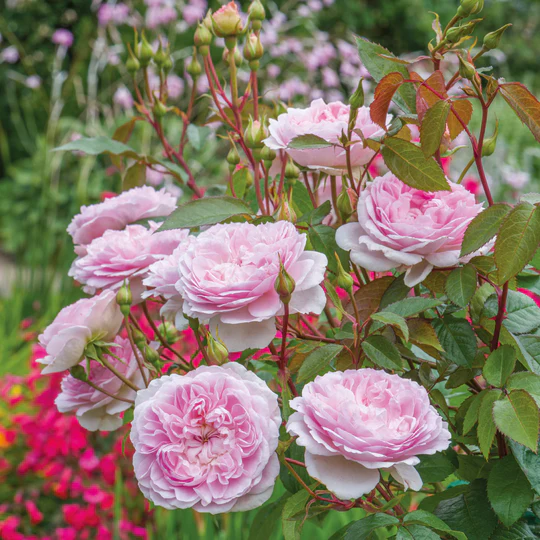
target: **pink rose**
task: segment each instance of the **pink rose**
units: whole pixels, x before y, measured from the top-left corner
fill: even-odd
[[[84,381],[80,381],[69,374],[62,380],[60,393],[54,402],[60,413],[75,412],[80,425],[90,431],[114,431],[123,425],[119,414],[131,407],[131,403],[115,399],[95,389]],[[106,360],[118,371],[138,387],[143,387],[143,379],[135,357],[129,341],[117,336],[114,341],[119,347],[110,348],[119,359],[105,354]],[[135,391],[127,386],[108,369],[92,359],[88,376],[89,381],[115,396],[133,400],[135,396]],[[87,369],[87,364],[84,360],[80,365]]]
[[[65,29],[57,29],[53,34],[51,40],[54,44],[68,48],[72,46],[74,39],[73,34],[69,30]]]
[[[324,484],[338,496],[346,499],[359,497],[373,490],[380,479],[379,469],[389,469],[392,475],[407,488],[418,490],[422,487],[422,481],[414,466],[420,462],[416,455],[436,453],[448,447],[451,436],[444,421],[431,404],[426,390],[414,381],[373,369],[361,369],[328,373],[317,378],[303,388],[302,395],[289,403],[296,412],[291,415],[287,424],[287,432],[298,437],[296,443],[305,447],[305,462],[310,475]]]
[[[358,202],[358,223],[348,223],[339,228],[336,234],[336,242],[342,248],[351,252],[351,261],[368,270],[379,272],[406,267],[405,284],[410,287],[419,283],[436,267],[456,266],[460,260],[461,245],[465,231],[472,220],[483,208],[481,204],[477,204],[474,195],[458,184],[450,183],[451,191],[427,192],[408,187],[390,172],[377,178],[363,190]]]
[[[295,279],[296,286],[289,305],[291,313],[311,313],[320,314],[326,304],[326,297],[320,284],[323,280],[327,259],[323,254],[305,250],[306,236],[299,233],[290,222],[281,221],[256,226],[248,223],[234,223],[214,226],[199,235],[187,248],[179,263],[180,277],[177,287],[184,300],[184,311],[188,316],[209,321],[211,331],[219,336],[231,353],[251,348],[262,348],[267,346],[276,335],[275,316],[283,314],[283,305],[273,286],[279,272],[280,258],[288,273]]]
[[[234,1],[232,1],[225,5],[224,5],[211,16],[212,24],[214,32],[218,37],[225,37],[237,35],[242,32],[243,28],[242,19],[239,12],[238,7]]]
[[[221,367],[202,366],[183,376],[174,374],[153,380],[148,387],[137,393],[131,437],[135,450],[133,461],[135,473],[142,493],[157,505],[168,509],[181,508],[193,508],[199,512],[217,513],[249,510],[263,504],[272,494],[275,479],[279,472],[279,463],[276,453],[281,419],[276,395],[253,373],[236,363],[229,363]]]
[[[176,207],[176,199],[164,190],[158,191],[148,185],[128,190],[115,197],[107,199],[101,203],[89,206],[83,206],[80,213],[74,217],[67,230],[73,239],[74,245],[85,246],[97,238],[102,236],[105,231],[110,229],[121,230],[128,224],[143,219],[161,216],[168,216]],[[79,255],[84,253],[84,248],[75,249]]]
[[[69,275],[87,287],[82,288],[88,293],[93,293],[97,289],[118,289],[126,279],[130,284],[134,301],[138,301],[144,289],[142,281],[148,272],[148,267],[153,263],[171,254],[174,250],[189,234],[188,230],[176,230],[155,232],[161,224],[149,221],[149,229],[141,225],[129,225],[123,230],[109,230],[86,246],[86,254],[73,262]]]
[[[46,356],[36,361],[46,365],[42,372],[46,374],[60,372],[79,364],[83,356],[86,346],[92,341],[100,340],[107,341],[112,341],[120,329],[123,318],[116,300],[115,294],[111,291],[107,291],[91,298],[84,298],[62,309],[53,321],[39,337],[39,343],[46,349]]]
[[[286,150],[293,160],[303,167],[322,170],[331,175],[341,175],[347,167],[345,150],[341,147],[333,146],[315,149],[294,149],[288,148],[290,142],[295,138],[302,135],[312,134],[324,139],[330,143],[338,145],[342,133],[347,131],[348,127],[350,107],[340,102],[325,103],[323,99],[315,99],[308,109],[290,108],[276,119],[269,119],[269,130],[270,136],[264,141],[267,146],[274,150]],[[384,131],[381,127],[371,121],[369,107],[361,107],[358,111],[356,129],[360,129],[366,138],[382,135]],[[354,168],[367,164],[374,154],[373,150],[364,147],[358,134],[353,134],[353,140],[358,142],[351,146],[351,160]]]

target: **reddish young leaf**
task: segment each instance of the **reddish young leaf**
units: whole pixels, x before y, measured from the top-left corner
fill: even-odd
[[[462,99],[464,100],[457,100],[452,102],[452,107],[467,126],[470,121],[472,116],[473,110],[472,104],[468,100]],[[454,112],[450,111],[447,122],[451,140],[453,140],[462,132],[464,128],[461,122],[457,118]]]
[[[504,84],[500,86],[500,91],[503,97],[521,120],[529,129],[539,143],[540,141],[540,103],[536,97],[521,83],[513,82]]]
[[[386,119],[391,101],[395,93],[399,88],[405,79],[401,73],[393,72],[383,77],[375,89],[374,100],[370,106],[370,113],[372,121],[379,125],[384,129],[386,129]]]

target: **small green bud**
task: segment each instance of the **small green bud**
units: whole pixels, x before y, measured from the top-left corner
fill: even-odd
[[[179,338],[179,332],[171,322],[165,321],[158,326],[159,333],[163,336],[167,343],[171,344],[176,342]]]
[[[74,379],[86,382],[88,381],[88,375],[86,371],[83,366],[79,364],[74,366],[69,369],[70,374]]]
[[[499,129],[499,123],[497,119],[496,121],[495,128],[493,136],[487,139],[485,139],[482,148],[482,157],[486,157],[490,156],[495,152],[497,140]]]
[[[211,15],[212,27],[216,36],[225,38],[241,34],[243,30],[242,20],[237,5],[233,0],[227,4],[223,6],[217,11]]]
[[[285,171],[285,178],[289,180],[297,180],[300,174],[300,171],[296,165],[290,160],[289,161],[286,166]]]
[[[268,135],[264,126],[260,121],[256,120],[254,121],[252,117],[250,116],[248,124],[244,134],[244,140],[247,147],[253,149],[258,148],[262,148],[264,144],[263,141]]]
[[[253,0],[248,8],[248,12],[251,21],[261,21],[265,20],[266,16],[265,10],[263,4],[258,0]]]
[[[280,268],[279,273],[275,281],[274,286],[275,290],[279,296],[283,304],[288,304],[295,289],[295,281],[288,273],[280,259]]]
[[[140,68],[140,63],[133,51],[129,43],[128,42],[128,47],[129,57],[126,62],[126,68],[128,72],[132,75],[134,75]]]
[[[164,104],[159,100],[155,94],[154,95],[154,96],[153,114],[155,118],[160,119],[168,112],[168,109],[165,104]]]
[[[143,350],[147,343],[147,340],[145,336],[142,332],[135,328],[132,328],[131,331],[133,339],[133,340],[135,344],[139,350]]]
[[[337,277],[337,285],[344,290],[349,293],[353,293],[353,287],[354,281],[350,273],[346,272],[343,267],[341,261],[339,257],[336,252],[335,256],[337,261],[338,270]]]
[[[483,8],[484,4],[484,0],[461,0],[461,4],[457,11],[457,15],[462,18],[468,17],[469,16],[480,12]]]
[[[475,77],[476,73],[474,66],[469,62],[463,59],[462,56],[458,55],[459,63],[459,75],[464,78],[472,81]]]
[[[264,162],[266,169],[270,169],[271,166],[277,155],[275,151],[271,149],[266,146],[265,146],[261,149],[260,156],[261,158]]]
[[[116,301],[120,308],[120,310],[125,318],[129,315],[132,302],[132,294],[130,288],[129,283],[125,282],[120,288],[117,293],[116,297]]]
[[[140,64],[143,68],[148,66],[154,57],[154,53],[152,48],[150,44],[147,40],[143,31],[141,39],[141,42],[139,46],[139,58]]]
[[[199,23],[194,35],[194,43],[196,47],[208,46],[211,45],[213,37],[209,29],[203,24]]]
[[[451,28],[447,33],[445,39],[450,45],[457,43],[461,39],[472,34],[476,26],[481,19],[477,19],[467,23],[463,25]]]
[[[233,145],[230,150],[228,154],[226,159],[229,164],[235,166],[239,164],[241,160],[240,156],[235,146]]]
[[[207,354],[209,361],[211,365],[221,365],[225,363],[228,359],[229,354],[227,349],[223,342],[219,339],[219,335],[215,339],[209,331],[207,334]]]
[[[200,324],[199,320],[196,318],[192,318],[188,316],[186,316],[187,320],[188,320],[189,326],[192,330],[197,331],[199,330]]]
[[[493,32],[486,34],[483,41],[483,45],[484,49],[489,50],[496,49],[499,45],[502,36],[508,27],[512,26],[512,24],[506,24],[506,25]]]
[[[200,75],[202,72],[202,67],[199,61],[195,49],[193,54],[192,59],[188,66],[187,65],[186,71],[190,74],[193,79],[197,79]]]
[[[341,215],[344,220],[348,219],[356,210],[358,201],[358,196],[355,190],[351,188],[343,188],[337,199],[337,206],[339,211]]]
[[[223,52],[223,56],[222,56],[224,63],[228,64],[229,62],[230,54],[233,54],[235,65],[238,67],[242,64],[243,60],[242,56],[238,50],[237,48],[229,49],[225,48]]]
[[[276,216],[277,220],[282,221],[286,221],[290,222],[294,224],[297,220],[297,216],[292,206],[292,202],[282,195],[282,200],[277,211]]]
[[[254,61],[258,60],[262,57],[264,53],[264,49],[261,43],[259,36],[253,33],[247,39],[244,48],[244,58],[249,61]]]
[[[349,102],[351,109],[358,109],[364,105],[364,100],[363,81],[362,77],[359,82],[356,90],[352,96],[350,97]]]
[[[154,56],[154,61],[158,68],[162,68],[163,64],[165,63],[167,59],[167,55],[165,51],[163,49],[161,42],[160,43],[158,49]]]
[[[145,345],[143,352],[146,361],[152,365],[158,368],[161,366],[161,358],[159,354],[155,349],[148,345]]]
[[[167,54],[167,57],[164,62],[162,66],[162,69],[165,75],[168,75],[171,70],[172,70],[173,66],[173,62],[171,57],[170,54]]]

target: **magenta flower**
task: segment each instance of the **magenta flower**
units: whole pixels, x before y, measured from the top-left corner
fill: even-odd
[[[408,187],[391,173],[378,177],[363,190],[358,202],[358,222],[345,224],[336,232],[336,241],[340,247],[351,252],[351,261],[369,270],[378,272],[387,271],[395,268],[406,269],[405,284],[411,287],[419,283],[436,267],[455,266],[460,260],[461,245],[465,231],[472,220],[483,208],[481,204],[477,204],[474,195],[461,185],[450,183],[451,191],[427,192]]]
[[[388,469],[393,476],[407,488],[418,490],[422,487],[422,481],[414,466],[419,463],[418,455],[430,455],[447,448],[451,437],[446,424],[431,404],[426,390],[414,381],[373,369],[361,369],[328,373],[317,378],[303,388],[302,395],[289,403],[296,412],[291,415],[287,424],[287,432],[298,437],[296,443],[305,447],[305,462],[310,475],[324,484],[338,496],[346,499],[359,497],[373,490],[380,479],[379,469]]]
[[[236,363],[229,363],[222,367],[202,366],[183,376],[176,375],[164,376],[151,382],[149,387],[137,393],[131,439],[135,448],[133,463],[136,476],[142,493],[157,505],[168,509],[181,508],[192,508],[200,512],[217,513],[248,510],[261,505],[271,496],[275,480],[279,472],[279,463],[276,453],[281,419],[276,395],[253,373]]]
[[[69,49],[72,45],[74,40],[73,34],[69,30],[63,29],[57,29],[53,34],[51,40],[55,44]]]
[[[289,143],[298,136],[311,134],[319,137],[334,145],[338,145],[342,132],[347,132],[350,107],[340,102],[325,103],[323,99],[315,99],[307,109],[301,109],[289,108],[286,113],[279,115],[278,120],[270,119],[269,130],[270,136],[264,141],[267,146],[274,150],[285,150],[299,165],[310,168],[322,170],[332,175],[341,175],[343,170],[347,168],[345,150],[337,146],[330,146],[326,148],[310,149],[289,149]],[[384,131],[381,127],[371,121],[369,107],[361,107],[358,111],[356,129],[360,129],[366,138],[382,135]],[[357,168],[368,163],[374,153],[370,148],[364,148],[359,135],[354,134],[352,139],[358,142],[351,146],[351,158],[353,167]]]
[[[60,413],[75,412],[80,425],[90,431],[112,431],[122,427],[122,420],[119,414],[127,409],[132,405],[125,401],[115,399],[97,390],[85,382],[76,379],[70,373],[62,380],[60,393],[54,402]],[[118,336],[114,341],[118,346],[110,349],[119,359],[105,354],[108,362],[137,387],[143,387],[143,379],[135,357],[129,341]],[[135,399],[135,391],[127,386],[108,369],[92,359],[88,376],[89,381],[102,388],[110,394],[131,400]],[[80,365],[86,368],[87,364],[83,361]]]
[[[189,230],[176,230],[156,232],[161,224],[150,221],[148,228],[142,225],[129,225],[123,230],[109,230],[86,246],[86,254],[73,262],[69,275],[86,286],[84,291],[92,294],[98,289],[117,289],[127,280],[130,284],[134,301],[138,301],[144,289],[142,281],[148,272],[148,267],[153,263],[171,254],[174,250],[189,234]]]
[[[74,217],[67,229],[77,247],[76,252],[80,255],[85,253],[84,247],[95,239],[102,236],[105,231],[110,229],[121,230],[128,224],[142,219],[169,215],[176,207],[176,199],[164,190],[158,191],[148,185],[128,190],[115,197],[107,199],[100,203],[89,206],[83,206],[80,213]]]
[[[78,364],[82,360],[85,348],[92,341],[98,340],[109,341],[113,340],[120,328],[123,318],[113,292],[108,291],[91,298],[84,298],[62,309],[53,321],[39,337],[39,342],[46,350],[46,356],[36,361],[46,365],[42,372],[46,374],[64,371]]]
[[[275,316],[283,314],[283,305],[273,286],[279,272],[280,259],[296,284],[289,306],[291,313],[321,313],[326,303],[326,297],[320,284],[323,280],[327,261],[326,256],[317,252],[305,251],[306,236],[299,233],[290,222],[281,221],[254,226],[247,223],[234,223],[214,226],[202,233],[188,246],[179,262],[180,276],[177,287],[184,300],[184,312],[191,317],[210,321],[210,329],[215,335],[216,331],[231,353],[249,348],[262,348],[267,346],[276,335]]]

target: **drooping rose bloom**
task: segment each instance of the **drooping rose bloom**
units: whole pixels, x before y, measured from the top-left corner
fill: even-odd
[[[75,412],[80,425],[90,431],[114,431],[123,425],[119,414],[127,409],[132,405],[125,401],[115,399],[95,389],[84,381],[80,381],[69,374],[61,382],[61,392],[55,400],[58,410],[63,413]],[[118,371],[139,388],[143,388],[143,379],[135,357],[129,341],[117,336],[114,341],[118,346],[111,349],[121,360],[111,356],[105,355],[106,360]],[[88,377],[91,382],[115,396],[126,399],[134,400],[136,392],[125,384],[108,369],[96,361],[91,360]],[[84,360],[80,365],[86,369],[88,364]]]
[[[229,363],[221,367],[202,366],[183,376],[174,374],[153,380],[147,389],[140,390],[137,394],[131,437],[135,450],[134,469],[142,493],[157,505],[168,509],[181,508],[192,508],[200,512],[218,513],[232,511],[245,511],[261,505],[271,496],[275,480],[279,470],[279,463],[276,453],[281,419],[276,395],[253,373],[236,363]]]
[[[172,254],[152,264],[148,269],[148,275],[143,281],[143,285],[148,288],[142,295],[143,298],[158,297],[166,298],[166,302],[162,307],[160,311],[160,315],[172,321],[178,330],[185,329],[187,322],[183,315],[183,300],[175,285],[180,278],[179,269],[179,262],[182,255],[190,243],[194,241],[195,237],[191,236],[187,236],[173,252]]]
[[[107,199],[101,203],[89,206],[83,206],[80,213],[74,217],[67,230],[76,245],[76,252],[80,255],[85,253],[84,247],[95,239],[101,237],[106,230],[121,230],[128,224],[143,219],[162,216],[167,216],[176,208],[176,199],[164,190],[158,191],[148,185],[131,189],[115,197]]]
[[[297,411],[290,416],[287,426],[288,433],[299,436],[295,443],[305,447],[305,461],[309,475],[323,483],[338,496],[344,498],[356,498],[374,489],[380,478],[379,469],[389,469],[390,473],[407,488],[418,490],[422,487],[422,481],[414,466],[419,463],[418,455],[435,453],[448,448],[450,437],[447,425],[431,404],[426,390],[415,382],[380,370],[367,369],[328,373],[303,387],[302,396],[294,399],[290,402],[292,408]]]
[[[42,370],[44,374],[60,372],[79,364],[82,358],[84,350],[88,343],[93,340],[112,341],[120,329],[123,318],[116,300],[115,292],[107,291],[91,298],[84,298],[62,309],[53,321],[39,337],[39,342],[46,350],[46,356],[37,361],[47,366]]]
[[[482,204],[477,204],[474,195],[461,185],[450,183],[451,191],[427,192],[409,187],[391,173],[377,178],[363,190],[358,202],[358,222],[345,224],[336,232],[336,242],[342,248],[351,252],[351,260],[365,269],[378,272],[387,271],[395,268],[406,269],[405,284],[410,287],[419,283],[436,267],[455,266],[460,260],[461,245],[465,231],[472,220],[483,209]]]
[[[69,275],[84,285],[83,290],[88,293],[93,293],[97,289],[117,289],[123,284],[125,280],[129,281],[134,301],[138,301],[144,289],[142,281],[148,272],[148,267],[153,263],[171,254],[174,250],[188,235],[189,231],[180,229],[168,231],[154,232],[160,227],[159,223],[149,222],[149,227],[138,225],[128,225],[123,231],[109,230],[86,246],[87,253],[73,262]]]
[[[220,338],[231,352],[267,346],[276,335],[275,316],[283,313],[283,305],[274,288],[275,281],[279,273],[280,258],[286,270],[295,281],[296,286],[289,305],[290,313],[311,313],[320,314],[325,305],[326,298],[321,285],[328,260],[324,254],[305,250],[306,236],[299,233],[290,222],[280,221],[256,226],[248,223],[234,223],[214,226],[202,233],[188,246],[179,263],[180,277],[177,287],[184,300],[184,312],[191,317],[210,321],[210,330]]]
[[[311,102],[310,108],[304,109],[289,108],[286,113],[279,115],[277,120],[271,119],[269,125],[270,136],[264,141],[267,146],[274,150],[285,150],[299,165],[313,169],[320,169],[332,175],[341,175],[347,167],[345,150],[337,146],[313,149],[294,149],[288,148],[289,143],[296,137],[303,135],[312,134],[324,139],[330,143],[338,145],[343,132],[347,133],[350,107],[340,102],[325,103],[323,99],[318,99]],[[361,107],[358,111],[358,115],[355,129],[360,129],[366,138],[382,135],[384,131],[381,127],[371,121],[369,107]],[[375,153],[369,148],[364,148],[362,142],[357,142],[351,146],[351,161],[354,168],[367,164]],[[361,141],[359,134],[353,134],[352,141]]]

